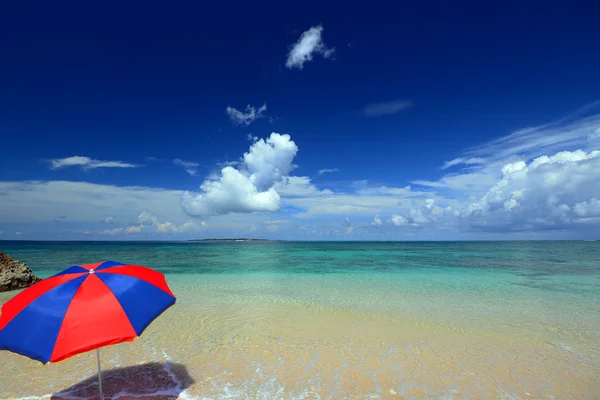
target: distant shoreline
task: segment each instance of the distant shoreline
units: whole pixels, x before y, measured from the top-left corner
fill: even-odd
[[[189,240],[189,242],[282,242],[283,240],[258,239],[245,238],[210,238],[206,239],[197,239]]]

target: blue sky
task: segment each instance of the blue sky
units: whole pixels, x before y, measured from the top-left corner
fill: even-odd
[[[4,149],[0,162],[0,239],[178,239],[235,236],[320,240],[509,239],[596,238],[600,223],[600,143],[600,33],[595,16],[599,10],[590,2],[543,6],[512,1],[496,8],[480,3],[390,4],[372,8],[331,5],[285,7],[234,2],[220,8],[192,3],[106,3],[93,7],[80,2],[26,4],[4,4],[0,16],[0,132]]]

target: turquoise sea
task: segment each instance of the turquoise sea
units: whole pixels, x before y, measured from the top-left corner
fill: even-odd
[[[504,242],[0,242],[0,250],[28,264],[35,274],[45,278],[71,265],[109,260],[148,266],[164,273],[178,300],[175,310],[163,320],[180,321],[176,333],[157,322],[155,350],[181,354],[176,361],[187,363],[189,370],[215,375],[208,386],[193,384],[180,395],[201,398],[352,398],[516,398],[600,398],[600,241],[518,241]],[[215,343],[217,350],[192,357],[181,338]],[[279,346],[278,362],[267,363],[263,351],[270,350]],[[314,364],[294,373],[293,364],[304,356]],[[450,373],[457,365],[470,373],[459,378]],[[217,373],[226,369],[235,372],[227,379]],[[253,378],[260,366],[265,372],[262,380]],[[240,359],[240,352],[255,355],[246,360]],[[418,375],[429,364],[427,377]],[[224,361],[205,358],[212,354]],[[263,340],[276,342],[268,347]],[[161,338],[159,330],[170,334]],[[214,370],[205,366],[213,362]]]

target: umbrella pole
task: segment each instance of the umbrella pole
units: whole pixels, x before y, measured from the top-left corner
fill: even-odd
[[[98,380],[99,388],[100,400],[104,400],[104,397],[102,387],[101,367],[100,360],[100,353],[98,348],[97,350],[97,354],[98,374]]]

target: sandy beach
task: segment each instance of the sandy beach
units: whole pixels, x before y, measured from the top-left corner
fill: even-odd
[[[202,306],[193,294],[182,286],[178,304],[156,320],[138,340],[106,348],[101,351],[107,399],[222,399],[229,398],[298,399],[353,398],[410,399],[539,399],[546,398],[594,399],[600,391],[600,351],[587,340],[579,340],[573,347],[552,342],[542,332],[538,338],[517,333],[492,333],[488,330],[467,329],[465,325],[434,324],[397,317],[351,312],[338,308],[266,301],[232,301],[230,297],[215,298]],[[42,365],[26,358],[2,351],[0,358],[4,367],[0,374],[2,399],[66,399],[93,398],[97,393],[95,353],[86,353],[57,364]]]

